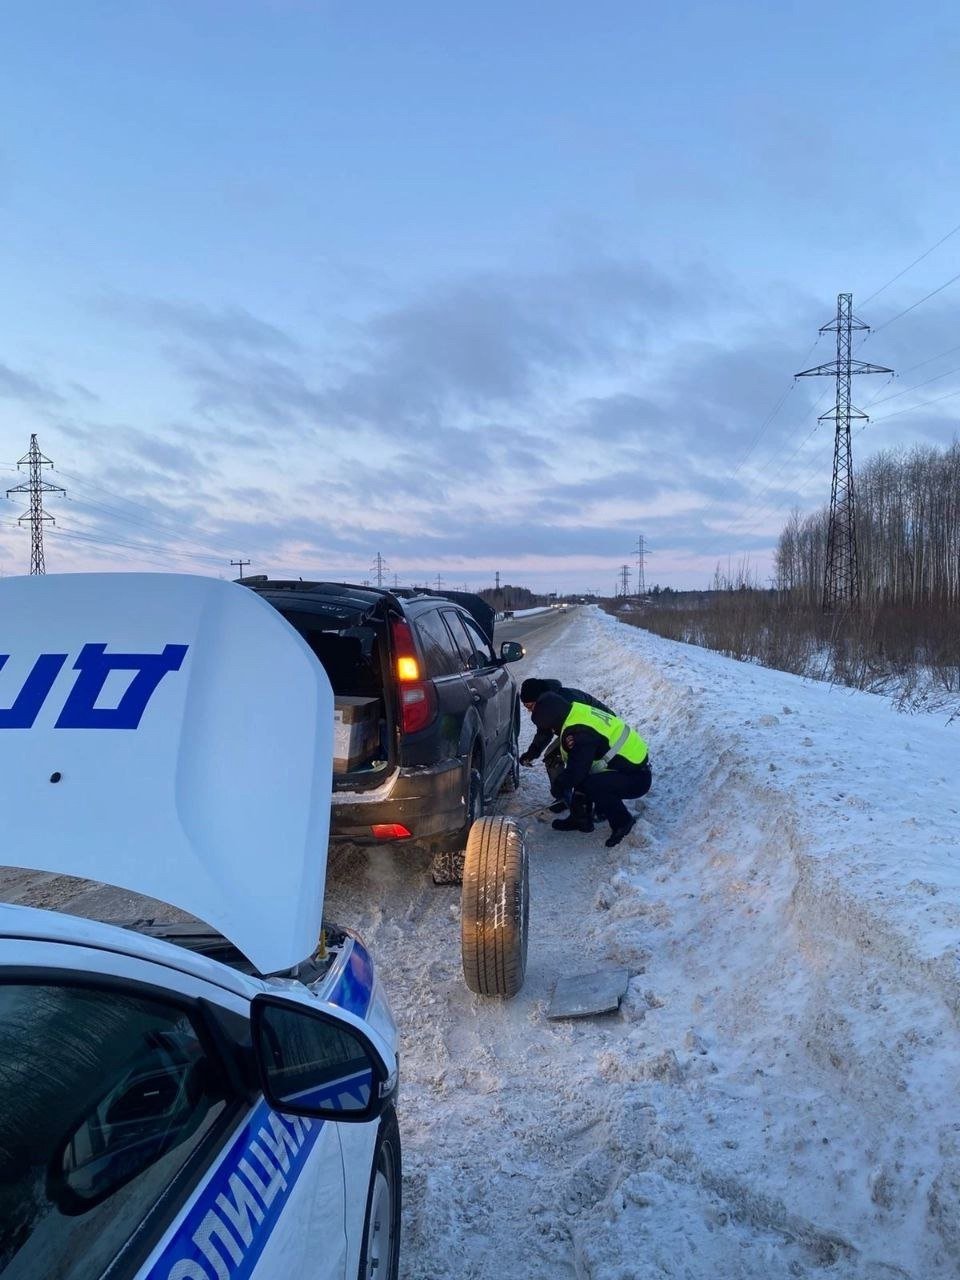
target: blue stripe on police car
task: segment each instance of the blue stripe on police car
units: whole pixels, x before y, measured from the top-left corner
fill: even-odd
[[[324,1126],[323,1121],[275,1113],[263,1099],[252,1110],[145,1275],[143,1280],[248,1280],[259,1259]],[[367,1014],[372,998],[373,964],[366,950],[355,941],[329,1001],[361,1017]],[[335,1101],[346,1094],[366,1106],[372,1082],[368,1072],[328,1084],[318,1091],[317,1101]]]

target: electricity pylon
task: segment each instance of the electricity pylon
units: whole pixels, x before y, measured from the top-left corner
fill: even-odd
[[[852,330],[868,331],[869,327],[852,314],[852,293],[838,294],[836,319],[820,328],[820,333],[836,332],[836,360],[798,373],[795,377],[818,376],[836,376],[836,402],[832,410],[820,416],[819,421],[834,420],[835,438],[830,509],[822,607],[828,611],[842,604],[855,605],[859,603],[860,589],[850,424],[852,419],[868,420],[867,415],[851,404],[851,377],[856,374],[893,373],[891,369],[851,358]]]
[[[42,478],[42,468],[46,466],[53,467],[53,462],[40,453],[36,434],[31,434],[30,448],[27,454],[17,462],[17,468],[29,465],[29,481],[7,490],[7,498],[16,493],[30,494],[29,510],[19,517],[18,524],[29,523],[31,527],[31,552],[30,575],[41,575],[45,573],[43,542],[43,526],[45,522],[55,523],[54,517],[43,511],[43,494],[57,492],[65,494],[65,489],[47,482]]]
[[[645,557],[646,555],[644,534],[638,535],[638,542],[636,550],[638,569],[636,595],[640,597],[644,596],[646,592],[645,585]]]

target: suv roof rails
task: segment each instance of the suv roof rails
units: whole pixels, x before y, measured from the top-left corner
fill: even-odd
[[[239,584],[260,588],[266,587],[277,590],[287,590],[320,591],[329,594],[342,590],[364,592],[374,596],[389,596],[393,594],[389,589],[343,581],[304,579],[271,579],[265,575],[259,575],[236,580]]]
[[[408,599],[426,599],[432,596],[438,596],[443,597],[445,593],[439,593],[422,588],[413,587],[393,588],[391,593],[399,598]]]
[[[339,592],[350,592],[365,593],[368,599],[381,598],[398,602],[402,600],[435,599],[447,600],[465,609],[474,619],[492,645],[495,610],[480,596],[470,592],[437,590],[424,587],[408,587],[391,589],[330,580],[270,579],[265,575],[257,575],[252,577],[236,580],[242,584],[258,589],[289,591],[316,592],[331,596]]]

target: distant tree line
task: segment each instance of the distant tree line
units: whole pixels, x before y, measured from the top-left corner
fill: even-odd
[[[826,612],[821,608],[829,510],[803,517],[795,511],[778,538],[773,585],[761,588],[746,563],[725,574],[718,568],[711,591],[675,593],[672,599],[644,600],[628,612],[621,612],[623,601],[610,601],[608,607],[624,620],[668,638],[709,647],[734,658],[893,695],[903,707],[948,706],[960,717],[960,444],[956,440],[946,449],[926,447],[880,453],[860,468],[856,481],[858,545],[861,580],[861,608]]]
[[[535,593],[526,587],[507,585],[496,588],[486,588],[477,593],[498,612],[505,610],[518,610],[537,607],[548,602],[548,597]]]
[[[867,605],[927,606],[960,605],[960,443],[955,439],[949,448],[921,447],[879,453],[858,469],[855,485],[857,530],[862,602]],[[821,600],[826,556],[829,511],[825,509],[806,517],[795,511],[779,537],[775,561],[776,588],[799,603],[816,604]]]

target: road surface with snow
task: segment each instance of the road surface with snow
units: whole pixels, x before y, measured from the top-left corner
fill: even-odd
[[[340,851],[331,862],[327,914],[359,928],[376,954],[403,1036],[401,1115],[405,1162],[402,1276],[409,1280],[645,1279],[730,1280],[803,1276],[860,1280],[960,1276],[960,1123],[958,774],[960,731],[931,718],[905,717],[875,696],[831,688],[659,639],[588,609],[551,627],[541,651],[520,669],[586,687],[629,719],[649,739],[655,782],[628,841],[609,852],[595,835],[557,833],[535,820],[526,821],[532,868],[531,937],[527,985],[513,1002],[486,1002],[468,993],[459,969],[458,891],[429,884],[425,860],[399,850]],[[624,965],[633,974],[620,1013],[581,1021],[548,1022],[544,1013],[558,975]],[[539,765],[502,807],[518,813],[549,797]]]

